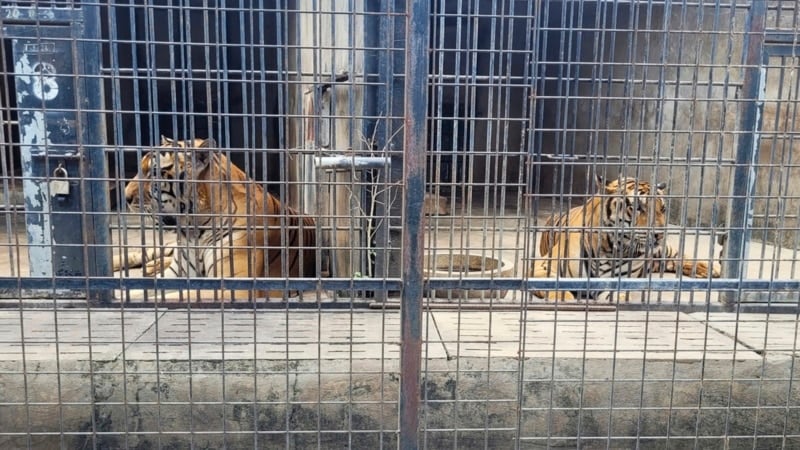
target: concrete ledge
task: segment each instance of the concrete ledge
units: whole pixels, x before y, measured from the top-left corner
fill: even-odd
[[[0,448],[34,447],[179,448],[191,443],[200,448],[304,447],[396,447],[399,376],[399,315],[394,312],[334,312],[238,311],[220,312],[87,310],[38,311],[0,311]],[[782,442],[781,438],[800,436],[800,410],[795,363],[794,316],[726,315],[627,312],[589,313],[521,312],[427,312],[422,419],[429,448],[511,447],[517,435],[526,449],[549,445],[575,447],[579,441],[590,447],[626,447],[639,445],[716,448],[729,445],[753,447],[754,434],[760,447]]]

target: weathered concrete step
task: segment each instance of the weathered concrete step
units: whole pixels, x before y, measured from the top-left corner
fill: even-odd
[[[0,311],[0,448],[37,447],[96,448],[203,447],[209,448],[340,447],[371,448],[396,447],[399,381],[399,315],[395,312],[229,311],[62,310],[58,311]],[[524,449],[547,445],[576,447],[578,435],[589,448],[636,446],[634,439],[649,447],[684,447],[719,448],[725,443],[753,448],[752,436],[761,436],[757,446],[780,442],[779,437],[800,435],[798,370],[793,363],[797,322],[790,316],[616,312],[591,313],[531,311],[523,312],[431,312],[424,315],[426,335],[421,418],[429,448],[511,447],[518,436]]]

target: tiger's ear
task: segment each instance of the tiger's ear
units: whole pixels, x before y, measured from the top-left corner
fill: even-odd
[[[600,191],[604,191],[606,187],[606,184],[603,176],[599,174],[595,174],[595,178],[596,188]]]
[[[198,144],[197,148],[217,148],[217,144],[215,140],[212,138],[208,138],[203,140]]]
[[[619,183],[612,179],[611,181],[607,182],[603,176],[596,174],[595,177],[595,181],[597,186],[598,192],[606,194],[614,194],[618,193],[618,189]]]
[[[659,183],[658,182],[655,186],[657,190],[661,190],[662,191],[666,190],[667,186],[667,184],[663,182]]]
[[[175,144],[175,141],[169,138],[162,134],[160,137],[161,138],[161,142],[160,145],[163,146],[171,146]]]
[[[213,157],[213,149],[217,149],[217,144],[213,138],[206,138],[208,139],[199,140],[194,147],[196,150],[192,152],[195,163],[195,173],[199,174],[210,166],[210,163]]]

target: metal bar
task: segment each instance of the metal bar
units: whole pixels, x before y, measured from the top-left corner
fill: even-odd
[[[105,151],[107,143],[105,114],[100,113],[105,104],[102,79],[97,76],[100,70],[102,53],[99,41],[101,37],[100,6],[83,5],[82,9],[86,19],[82,25],[82,39],[76,52],[80,62],[79,72],[84,78],[78,85],[78,124],[82,129],[77,142],[82,151],[83,160],[81,177],[83,212],[88,212],[85,224],[83,241],[87,248],[84,255],[85,273],[89,276],[111,276],[111,252],[110,217],[106,213],[110,210],[109,191],[107,181],[109,174]],[[98,291],[87,289],[87,298],[91,301],[109,302],[113,294],[109,291]]]
[[[430,302],[423,305],[423,311],[465,311],[514,312],[527,315],[530,311],[547,311],[566,312],[570,311],[589,312],[637,311],[683,313],[728,313],[724,304],[682,304],[670,305],[662,303],[642,303],[636,302],[607,304],[584,301],[569,303],[561,302],[557,303],[541,301],[522,305],[454,304]],[[403,304],[394,300],[373,302],[368,299],[346,302],[299,303],[294,301],[242,302],[224,304],[217,302],[203,302],[191,304],[192,309],[210,310],[219,309],[250,310],[276,310],[288,312],[295,310],[300,311],[314,310],[320,312],[350,310],[400,310]],[[766,303],[747,303],[738,305],[737,310],[738,314],[800,315],[800,305],[789,303]],[[25,299],[25,310],[52,309],[54,305],[60,308],[87,307],[86,301],[66,299],[55,301],[48,299]],[[104,311],[123,310],[153,310],[156,305],[153,301],[133,303],[114,303],[105,308]],[[157,307],[178,310],[186,310],[186,303],[158,303]],[[19,301],[0,301],[0,311],[19,308]]]
[[[780,43],[793,45],[798,43],[798,37],[796,31],[784,30],[767,30],[765,34],[765,42],[770,43]]]
[[[662,303],[640,303],[636,302],[607,304],[606,303],[583,302],[569,303],[561,302],[557,303],[551,302],[528,303],[522,306],[509,305],[465,304],[430,303],[423,306],[425,311],[462,311],[517,312],[525,315],[531,311],[588,312],[640,311],[653,312],[706,313],[724,313],[728,311],[723,304],[691,304],[669,305]],[[738,305],[737,312],[744,314],[800,314],[800,305],[788,303],[784,304],[751,303]],[[371,309],[397,310],[401,308],[401,303],[394,301],[387,302],[372,302],[366,305]],[[335,303],[330,307],[336,307]],[[268,304],[262,307],[270,307]]]
[[[543,278],[529,279],[476,277],[460,278],[437,277],[426,281],[422,286],[431,289],[465,289],[564,290],[661,290],[668,291],[680,289],[685,291],[696,290],[722,290],[739,289],[743,291],[788,291],[800,289],[800,280],[786,279],[777,280],[757,279],[717,278],[710,280],[691,278],[643,279],[617,278]],[[318,287],[324,289],[358,289],[373,290],[385,287],[390,290],[397,290],[408,285],[406,279],[328,278],[319,279],[311,278],[210,278],[180,279],[156,278],[99,278],[65,277],[44,278],[40,277],[24,277],[24,287],[31,289],[51,289],[55,286],[73,289],[87,285],[95,289],[155,289],[159,290],[192,289],[244,289],[313,290]],[[0,277],[0,289],[14,289],[19,286],[20,278]]]
[[[370,50],[365,51],[363,56],[364,72],[363,79],[380,81],[381,45],[382,36],[380,32],[381,26],[381,17],[374,13],[380,13],[386,9],[385,2],[373,1],[366,1],[363,8],[367,14],[363,19],[364,46]],[[388,111],[380,109],[379,102],[385,91],[376,84],[366,84],[363,89],[364,101],[362,109],[364,116],[361,126],[361,130],[364,136],[371,136],[374,151],[386,150],[386,146],[377,138],[382,126],[380,122],[389,118],[381,119],[381,115],[388,116]],[[374,246],[379,249],[372,266],[374,276],[379,278],[388,276],[389,236],[388,218],[379,221],[374,231]],[[387,201],[391,196],[391,192],[383,192],[365,200],[375,205],[375,217],[385,218],[391,208]],[[388,290],[384,289],[375,292],[376,298],[385,301],[388,296]],[[382,173],[385,180],[391,179],[391,173],[390,166],[386,166]],[[379,440],[383,446],[383,434]],[[385,83],[380,84],[385,87]]]
[[[729,277],[743,279],[753,219],[753,198],[755,194],[755,185],[758,169],[760,133],[762,118],[765,82],[763,46],[766,20],[766,2],[757,1],[752,4],[748,15],[743,47],[744,51],[743,57],[745,66],[743,88],[740,94],[745,101],[740,119],[740,130],[745,131],[739,138],[736,154],[736,164],[732,176],[731,201],[728,220],[729,234],[725,252],[723,273]],[[723,300],[732,310],[738,298],[738,292],[734,290],[723,294]]]
[[[360,170],[383,169],[391,166],[391,159],[384,157],[376,157],[352,156],[343,154],[341,155],[317,157],[315,159],[316,167],[320,169],[339,169]]]
[[[404,126],[403,178],[405,185],[403,191],[402,276],[403,280],[401,318],[401,340],[400,423],[399,448],[403,450],[419,448],[419,424],[422,329],[423,263],[423,229],[424,223],[423,208],[425,189],[425,166],[427,123],[427,91],[430,0],[406,0],[405,49]]]

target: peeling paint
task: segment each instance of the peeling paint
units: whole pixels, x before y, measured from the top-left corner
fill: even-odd
[[[33,74],[32,67],[26,54],[23,54],[18,61],[15,62],[15,77],[17,84],[17,97],[18,103],[22,103],[29,94],[26,89],[21,89],[20,83],[29,86],[32,84],[32,77],[25,74]]]
[[[31,147],[40,146],[44,146],[52,143],[49,138],[49,133],[46,129],[46,120],[43,111],[21,111],[19,119],[20,135],[21,145]]]
[[[36,277],[36,276],[47,277],[52,276],[52,243],[51,239],[49,214],[38,214],[42,219],[39,226],[29,221],[26,226],[29,241],[30,275]]]
[[[26,222],[26,229],[29,246],[30,276],[52,276],[53,267],[52,254],[52,246],[53,242],[50,219],[50,198],[46,193],[45,180],[27,176],[23,181],[23,192],[26,209],[29,213]],[[39,110],[20,110],[19,115],[19,126],[22,170],[26,174],[34,174],[33,154],[40,147],[46,147],[51,144],[46,126],[46,120],[44,112]],[[15,64],[17,87],[17,98],[18,104],[22,104],[25,98],[31,95],[30,91],[36,89],[36,65],[31,65],[27,55],[23,54]]]
[[[53,241],[51,232],[50,213],[50,199],[44,188],[45,184],[42,180],[26,179],[23,182],[23,188],[26,210],[34,213],[28,215],[26,226],[29,248],[30,268],[31,276],[52,276],[52,249]],[[23,164],[31,165],[30,152],[23,151]]]
[[[39,62],[35,64],[31,64],[27,54],[23,54],[15,64],[15,71],[18,81],[28,86],[28,90],[18,89],[18,101],[22,101],[30,94],[41,100],[49,101],[54,99],[58,96],[59,88],[56,77],[56,70],[54,66],[47,62]]]

